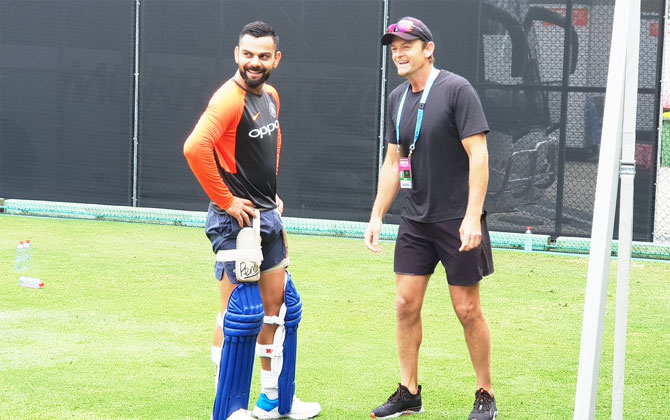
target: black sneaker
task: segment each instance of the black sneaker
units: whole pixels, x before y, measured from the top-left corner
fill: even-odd
[[[421,413],[424,411],[421,400],[421,386],[418,387],[418,391],[416,395],[411,394],[407,387],[399,384],[397,390],[389,397],[385,403],[373,410],[370,416],[371,418],[382,419],[394,418],[402,416]]]
[[[473,409],[468,418],[470,420],[494,420],[497,416],[498,412],[496,406],[496,401],[487,391],[482,388],[476,391],[476,398],[474,404]]]

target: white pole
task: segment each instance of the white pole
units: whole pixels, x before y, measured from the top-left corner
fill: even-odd
[[[623,407],[625,372],[626,342],[628,310],[629,285],[633,224],[633,209],[635,166],[635,145],[636,123],[638,76],[639,51],[640,13],[640,0],[631,0],[629,19],[629,33],[626,54],[627,58],[624,103],[622,149],[620,173],[620,193],[619,238],[617,278],[615,332],[613,365],[612,408],[612,420],[623,420]]]
[[[387,73],[387,45],[382,45],[381,62],[380,97],[379,133],[378,162],[378,175],[381,170],[384,158],[385,135],[386,129],[386,123],[385,119],[386,111],[386,95]],[[388,0],[384,1],[384,6],[382,26],[382,30],[386,30],[389,23],[389,15],[388,17],[389,9]]]
[[[134,46],[134,60],[133,83],[133,128],[132,151],[133,156],[132,173],[132,206],[136,208],[138,200],[138,191],[137,187],[138,183],[138,156],[139,114],[139,65],[140,61],[139,57],[140,41],[140,0],[135,0],[135,23]]]
[[[597,395],[602,345],[603,328],[607,294],[614,216],[618,183],[619,162],[621,155],[621,142],[626,60],[626,48],[628,35],[630,0],[618,0],[615,5],[603,122],[592,229],[588,274],[586,288],[579,363],[574,414],[574,420],[593,420],[595,416],[595,406]]]

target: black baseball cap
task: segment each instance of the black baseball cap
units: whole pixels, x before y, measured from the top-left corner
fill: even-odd
[[[426,42],[433,42],[433,37],[431,32],[425,24],[421,20],[407,16],[401,19],[397,22],[390,25],[381,39],[381,44],[386,45],[390,44],[396,36],[405,40],[414,40],[419,39]]]

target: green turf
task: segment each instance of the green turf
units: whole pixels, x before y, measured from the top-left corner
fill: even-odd
[[[218,302],[217,287],[212,277],[213,256],[202,229],[108,222],[63,220],[0,215],[0,419],[208,419],[212,407],[214,370],[208,355]],[[297,388],[300,399],[322,403],[322,419],[363,419],[392,392],[398,379],[394,332],[394,287],[392,269],[393,243],[387,243],[381,256],[366,251],[361,240],[292,235],[288,238],[292,273],[304,303],[304,316],[300,328]],[[500,251],[495,252],[496,273],[482,283],[482,301],[492,329],[494,382],[501,419],[563,420],[572,418],[588,258]],[[632,265],[625,403],[625,419],[666,419],[670,374],[670,264],[635,260]],[[424,337],[419,368],[426,411],[420,419],[466,419],[473,400],[474,380],[461,329],[452,311],[442,270],[430,282],[423,313]],[[610,418],[615,280],[614,261],[608,303],[597,414],[598,419]],[[13,272],[14,249],[19,239],[32,239],[35,260],[28,274],[42,279],[47,286],[41,291],[18,287],[18,274]],[[259,392],[256,378],[251,392],[252,404]]]

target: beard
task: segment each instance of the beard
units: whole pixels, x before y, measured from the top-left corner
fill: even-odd
[[[261,77],[256,79],[252,79],[247,76],[247,70],[257,70],[259,69],[254,69],[250,67],[245,67],[247,68],[240,67],[239,70],[242,78],[247,86],[248,87],[253,89],[261,86],[264,82],[268,80],[272,71],[268,69],[264,69]]]

